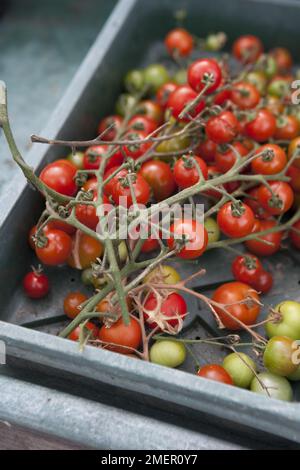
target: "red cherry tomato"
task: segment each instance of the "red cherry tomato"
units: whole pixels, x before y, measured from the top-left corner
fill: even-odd
[[[155,160],[149,160],[143,164],[140,170],[140,173],[147,182],[151,188],[153,192],[154,197],[157,201],[161,201],[166,199],[174,193],[176,189],[176,185],[173,174],[169,165],[163,161]]]
[[[46,234],[48,230],[57,229],[65,232],[69,235],[73,235],[76,231],[76,228],[67,223],[63,221],[55,220],[51,220],[47,225],[43,227],[43,233]],[[28,237],[28,241],[30,246],[34,251],[36,247],[34,240],[35,234],[36,236],[37,227],[35,224],[30,230]]]
[[[38,270],[33,270],[25,275],[23,282],[23,287],[25,292],[27,296],[33,299],[39,299],[45,297],[49,291],[50,286],[48,277],[44,274]]]
[[[131,192],[129,179],[132,176],[126,171],[126,175],[122,178],[117,181],[112,191],[112,197],[116,205],[124,206],[129,208],[133,205],[133,201]],[[133,177],[132,182],[132,186],[135,197],[138,204],[146,205],[150,198],[150,187],[146,180],[139,174],[138,174]]]
[[[36,246],[36,254],[41,262],[47,265],[57,265],[64,264],[68,258],[71,252],[72,246],[72,241],[70,236],[66,233],[60,230],[52,229],[47,231],[46,235],[47,239],[46,245],[44,247],[40,247]]]
[[[177,52],[180,56],[185,57],[189,56],[191,53],[193,48],[194,42],[192,35],[182,28],[176,28],[169,32],[165,39],[165,45],[170,55],[172,55]]]
[[[296,193],[300,193],[300,169],[293,165],[290,165],[286,173],[286,175],[290,177],[290,179],[289,183],[292,188]]]
[[[295,116],[291,115],[286,115],[279,117],[277,121],[277,127],[274,136],[275,139],[280,140],[291,140],[299,135],[300,131],[300,126],[299,122]]]
[[[204,58],[196,61],[191,64],[188,69],[188,82],[192,89],[198,93],[205,88],[205,80],[210,78],[211,83],[206,90],[205,94],[213,93],[219,86],[221,82],[222,78],[222,72],[220,67],[216,60],[212,59],[208,59]]]
[[[105,184],[104,189],[104,194],[108,197],[112,195],[114,189],[120,178],[125,178],[129,172],[125,169],[123,169],[116,173],[116,175],[111,178],[109,182]],[[117,169],[118,171],[118,167],[112,167],[104,173],[104,177],[103,179],[104,181],[108,179]]]
[[[251,162],[251,168],[254,174],[262,174],[267,175],[276,174],[282,171],[285,167],[287,163],[287,157],[285,152],[280,146],[273,144],[265,144],[256,150],[255,154],[264,154],[259,156]]]
[[[160,245],[157,239],[153,238],[146,239],[142,246],[141,251],[143,253],[149,253],[156,250],[160,247]]]
[[[256,219],[251,233],[257,233],[257,237],[260,239],[252,239],[245,242],[247,249],[252,253],[258,256],[269,256],[279,251],[283,235],[280,231],[272,233],[265,235],[260,235],[259,231],[260,233],[266,230],[273,229],[277,225],[275,221],[271,220],[260,220]],[[266,241],[269,243],[264,243],[261,239]]]
[[[278,215],[282,214],[286,212],[292,207],[294,199],[294,195],[293,191],[288,183],[281,181],[270,181],[269,185],[273,193],[270,192],[269,188],[262,184],[258,189],[257,193],[258,199],[263,208],[271,214],[274,215]]]
[[[186,303],[184,299],[180,294],[176,293],[172,293],[168,295],[166,299],[162,301],[158,312],[157,313],[158,303],[157,298],[154,293],[150,293],[146,299],[144,306],[144,316],[148,326],[153,329],[157,326],[164,328],[166,323],[173,327],[177,327],[179,323],[178,317],[184,319],[187,312],[187,307]]]
[[[106,146],[102,145],[94,145],[96,146],[89,147],[85,152],[83,161],[83,165],[84,169],[89,170],[97,170],[100,166],[100,164],[103,158],[103,154],[105,154],[108,150]]]
[[[100,328],[99,333],[99,340],[103,342],[109,344],[104,344],[105,349],[123,354],[128,354],[132,353],[132,349],[138,349],[141,343],[142,339],[141,327],[137,319],[131,317],[129,325],[125,325],[122,318],[118,320],[109,327],[107,327],[104,325]]]
[[[204,378],[215,381],[231,385],[233,385],[233,381],[231,377],[228,373],[222,366],[215,364],[212,364],[201,367],[198,372],[197,375]]]
[[[100,121],[98,129],[98,135],[102,134],[106,129],[108,131],[102,136],[102,140],[111,141],[115,140],[117,134],[120,129],[121,125],[122,125],[123,119],[121,116],[117,115],[113,115],[105,118]]]
[[[87,322],[84,326],[83,331],[85,335],[89,335],[89,338],[92,339],[96,339],[98,334],[98,329],[93,323],[89,322]],[[78,326],[72,331],[68,337],[70,340],[74,341],[78,341],[80,337],[81,328]]]
[[[156,95],[156,99],[159,104],[162,108],[166,107],[168,102],[169,96],[177,89],[178,85],[172,82],[167,82],[159,88]]]
[[[205,227],[196,220],[187,219],[185,220],[178,220],[174,222],[170,228],[170,231],[172,235],[167,241],[169,248],[173,249],[175,245],[176,239],[182,241],[185,236],[188,240],[183,248],[177,254],[178,257],[185,259],[193,259],[197,258],[203,254],[207,246],[208,242],[208,235]]]
[[[224,89],[224,90],[217,92],[213,99],[213,103],[216,105],[221,106],[225,105],[230,99],[231,97],[231,91],[228,89]],[[222,87],[222,82],[221,85]]]
[[[167,106],[172,111],[172,115],[177,119],[187,105],[197,97],[197,93],[191,88],[187,85],[182,85],[177,88],[174,92],[170,94],[168,101]],[[201,100],[195,108],[190,113],[192,117],[196,116],[204,109],[205,105],[204,100]],[[182,117],[182,121],[189,121],[189,116]]]
[[[262,142],[266,141],[271,138],[274,134],[276,129],[276,120],[273,114],[267,109],[264,108],[257,111],[256,116],[250,122],[246,123],[245,127],[245,131],[248,136],[254,140],[258,142]]]
[[[81,304],[85,302],[87,300],[87,296],[80,292],[71,292],[65,297],[63,306],[64,308],[64,312],[69,318],[74,319],[80,312],[80,308]]]
[[[231,238],[238,238],[243,237],[251,233],[253,228],[255,219],[252,209],[244,203],[240,202],[236,204],[231,202],[229,202],[222,206],[218,213],[217,220],[219,226],[221,231],[226,235]]]
[[[231,169],[234,164],[236,160],[236,155],[235,151],[239,153],[241,157],[248,155],[249,151],[241,142],[237,141],[232,144],[233,149],[229,147],[225,146],[225,149],[219,149],[216,151],[215,158],[216,166],[221,173],[225,173]]]
[[[293,60],[291,55],[290,53],[287,49],[282,47],[278,47],[271,50],[269,54],[274,58],[276,63],[277,67],[279,73],[284,73],[288,72],[291,68],[293,64]]]
[[[79,222],[93,230],[95,230],[98,224],[99,220],[99,219],[96,213],[96,208],[92,205],[82,204],[78,204],[77,206],[76,204],[75,215]],[[93,202],[97,201],[97,193],[94,192]]]
[[[77,191],[77,187],[74,179],[76,175],[77,169],[75,166],[66,160],[58,160],[49,164],[43,169],[40,175],[40,179],[50,188],[56,191],[61,194],[68,196],[73,196]]]
[[[200,143],[196,151],[196,154],[198,154],[208,163],[212,163],[215,161],[215,157],[217,150],[217,144],[211,140],[207,139],[204,140],[204,141]]]
[[[270,218],[270,213],[263,208],[260,203],[258,199],[258,191],[259,187],[257,186],[246,192],[249,196],[244,199],[244,201],[253,211],[256,217],[260,219],[266,219]]]
[[[258,303],[259,299],[259,296],[255,290],[246,284],[239,282],[229,282],[219,287],[214,293],[212,299],[219,304],[223,304],[228,312],[217,306],[214,307],[221,321],[226,328],[233,330],[239,330],[243,327],[234,319],[236,319],[242,322],[246,325],[251,325],[255,323],[260,311],[260,307]]]
[[[198,167],[205,181],[208,177],[208,171],[207,166],[204,160],[198,156],[192,156],[184,156],[177,160],[174,167],[174,177],[177,184],[181,189],[184,189],[195,185],[200,179],[199,174]]]
[[[251,83],[245,82],[239,82],[234,84],[230,97],[232,102],[239,108],[243,110],[255,108],[258,104],[261,98],[260,94],[256,88]]]
[[[260,39],[253,35],[245,35],[241,36],[234,42],[232,51],[236,59],[244,63],[253,63],[257,61],[257,60],[263,52],[263,45]]]
[[[242,282],[248,284],[252,286],[255,282],[258,275],[263,271],[263,267],[261,263],[255,255],[247,254],[243,255],[237,256],[234,260],[232,264],[232,272],[234,277],[237,281]]]
[[[272,274],[267,271],[263,270],[258,274],[258,275],[256,279],[252,285],[258,292],[264,294],[268,293],[271,289],[273,285],[273,278]]]
[[[124,139],[125,140],[133,141],[138,142],[136,141],[141,141],[141,143],[135,143],[129,144],[124,146],[124,150],[127,156],[133,158],[133,159],[137,159],[146,153],[146,152],[150,147],[152,145],[150,141],[146,142],[142,141],[147,138],[147,134],[145,132],[141,131],[132,131],[125,134]]]
[[[158,103],[151,100],[145,100],[141,102],[140,102],[136,110],[136,114],[141,114],[145,116],[149,117],[156,121],[158,125],[160,124],[163,118],[164,109],[163,111],[163,109]]]
[[[289,236],[293,246],[298,249],[300,249],[300,221],[299,219],[293,226],[289,233]]]
[[[207,121],[206,128],[206,134],[209,139],[218,144],[223,144],[231,142],[236,136],[238,132],[239,125],[238,121],[233,113],[229,111],[222,111],[219,115],[212,117]]]
[[[157,122],[151,118],[147,116],[141,115],[134,115],[136,116],[132,117],[128,123],[128,129],[133,132],[137,131],[141,131],[148,135],[149,134],[153,133],[154,130],[157,129]]]

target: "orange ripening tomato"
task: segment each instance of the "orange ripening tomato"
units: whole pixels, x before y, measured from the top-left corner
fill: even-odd
[[[73,237],[72,244],[72,249],[70,254],[68,258],[68,263],[71,267],[79,269],[84,269],[88,267],[99,258],[103,255],[103,247],[102,243],[94,238],[87,235],[82,232],[78,231]]]
[[[103,342],[103,346],[111,351],[117,352],[123,354],[130,354],[133,352],[132,349],[138,349],[140,345],[142,340],[142,336],[140,324],[138,320],[131,316],[129,326],[124,324],[122,317],[109,327],[107,327],[104,325],[100,328],[99,333],[99,340]]]

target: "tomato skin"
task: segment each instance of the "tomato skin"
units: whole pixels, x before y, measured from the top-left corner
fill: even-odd
[[[153,160],[149,160],[143,164],[140,170],[140,173],[147,182],[151,188],[153,192],[154,197],[158,202],[163,200],[167,198],[173,194],[176,189],[176,185],[173,174],[169,165],[163,161]]]
[[[255,302],[259,301],[259,296],[255,290],[246,284],[239,282],[230,282],[220,286],[213,294],[212,300],[217,303],[229,305],[226,309],[234,318],[232,318],[219,307],[214,307],[221,321],[227,329],[238,330],[242,329],[241,325],[233,319],[235,318],[247,325],[251,325],[255,323],[260,311],[260,306]],[[248,298],[253,298],[254,300],[252,305],[240,302]]]
[[[160,246],[158,241],[159,240],[150,238],[146,240],[145,241],[142,246],[141,251],[143,253],[149,253],[158,249],[159,249]]]
[[[145,116],[149,117],[156,121],[158,125],[162,122],[163,116],[163,108],[157,103],[151,100],[145,100],[141,102],[140,102],[136,110],[136,114],[141,114]]]
[[[273,374],[269,372],[260,372],[258,376],[253,379],[251,383],[251,391],[265,396],[268,398],[272,398],[289,402],[292,401],[293,395],[293,391],[291,386],[287,379],[283,377]]]
[[[171,82],[166,83],[160,87],[156,94],[156,100],[162,108],[166,108],[168,101],[169,97],[178,87],[179,86],[175,83]]]
[[[71,292],[65,297],[63,305],[64,311],[64,312],[69,318],[74,319],[80,312],[80,305],[87,300],[87,296],[83,294],[80,292]]]
[[[299,157],[297,158],[293,161],[293,165],[300,169],[300,140],[300,136],[298,137],[297,137],[290,142],[288,149],[288,159],[290,160],[295,152],[298,150],[298,153]]]
[[[168,317],[163,319],[163,323],[166,323],[173,327],[177,327],[180,321],[175,317],[179,316],[183,319],[186,315],[187,311],[187,306],[185,301],[183,297],[175,292],[168,295],[166,299],[162,301],[159,314],[161,314],[165,317]],[[156,295],[154,293],[150,293],[147,297],[144,304],[144,317],[147,324],[149,328],[153,329],[158,326],[157,322],[149,314],[149,312],[154,311],[157,307],[158,304]],[[170,317],[170,320],[167,318]]]
[[[298,168],[294,165],[290,165],[286,173],[287,176],[291,178],[290,179],[289,183],[292,188],[296,193],[300,193],[300,168]]]
[[[158,283],[170,284],[170,285],[179,283],[181,279],[181,278],[178,272],[172,267],[168,265],[159,265],[158,267],[153,269],[149,274],[144,277],[143,283],[155,282],[158,281]]]
[[[125,325],[122,318],[121,318],[114,323],[108,328],[104,325],[100,328],[98,337],[100,341],[102,341],[105,343],[114,343],[112,344],[105,345],[105,349],[123,354],[131,354],[133,349],[138,349],[141,343],[142,339],[141,327],[137,319],[131,317],[129,325]]]
[[[33,299],[39,299],[44,297],[48,294],[50,287],[49,281],[48,277],[44,274],[40,272],[36,271],[31,271],[24,276],[23,283],[23,287],[25,292],[27,296]]]
[[[278,69],[279,74],[280,73],[284,73],[288,72],[291,68],[293,64],[293,60],[291,55],[288,49],[282,47],[278,47],[273,49],[272,49],[269,54],[274,58]]]
[[[254,140],[258,142],[262,142],[266,141],[271,138],[274,134],[276,130],[276,120],[273,114],[266,108],[259,109],[256,114],[256,117],[245,125],[245,130],[247,135]]]
[[[255,376],[256,366],[255,362],[247,355],[241,352],[236,353],[232,353],[226,356],[223,362],[223,367],[228,373],[232,379],[235,386],[248,389],[252,381]]]
[[[224,89],[216,94],[213,99],[213,103],[216,105],[222,106],[231,99],[231,91],[228,89]]]
[[[230,97],[231,101],[239,108],[243,110],[251,109],[255,108],[258,104],[261,98],[260,94],[256,88],[251,83],[243,82],[239,82],[234,84]]]
[[[292,362],[292,356],[295,351],[293,347],[294,343],[293,339],[283,336],[273,336],[268,342],[264,352],[263,358],[265,367],[272,373],[281,376],[287,376],[293,373],[297,369],[297,365]]]
[[[246,192],[249,196],[244,199],[244,202],[252,209],[254,213],[256,218],[261,219],[269,219],[270,217],[270,213],[264,209],[262,207],[259,202],[257,193],[258,193],[259,186],[257,186]]]
[[[88,148],[84,154],[83,165],[85,170],[95,170],[99,169],[101,162],[103,158],[103,155],[109,152],[109,148],[104,145],[95,145]],[[106,171],[112,167],[118,166],[122,164],[124,160],[124,157],[120,151],[116,151],[113,155],[110,156],[107,162],[105,167]]]
[[[269,339],[275,336],[285,336],[290,338],[294,340],[300,340],[300,304],[299,302],[287,300],[282,302],[275,307],[274,311],[279,313],[279,318],[275,320],[270,319],[265,325],[266,333]]]
[[[287,157],[285,151],[279,146],[275,144],[265,144],[257,149],[256,154],[269,151],[269,154],[260,156],[255,159],[251,161],[251,168],[253,173],[258,174],[270,175],[279,173],[284,169],[287,163]]]
[[[53,266],[63,264],[66,262],[71,252],[72,247],[72,243],[71,238],[68,234],[60,230],[52,229],[47,231],[46,235],[47,239],[47,243],[45,247],[40,248],[36,246],[35,250],[37,256],[42,263]]]
[[[237,281],[242,282],[248,284],[252,286],[256,281],[257,276],[263,271],[263,267],[261,263],[257,257],[250,254],[240,255],[236,257],[233,261],[232,266],[232,272],[234,277]]]
[[[49,230],[55,229],[60,230],[68,234],[68,235],[72,235],[76,232],[76,228],[66,222],[58,220],[51,220],[53,221],[49,221],[47,225],[43,227],[43,233],[47,234],[48,229]],[[37,229],[37,225],[34,225],[30,230],[28,237],[28,241],[30,246],[34,251],[36,247],[33,238],[36,234]]]
[[[197,374],[200,377],[219,382],[231,385],[233,385],[233,381],[231,377],[225,369],[221,366],[217,364],[209,364],[211,365],[206,365],[200,368]]]
[[[95,230],[99,222],[99,219],[96,213],[96,209],[94,206],[90,205],[82,204],[77,204],[76,207],[75,211],[76,217],[78,220],[80,222],[84,225],[92,229],[93,230]],[[97,199],[97,194],[95,194],[93,200],[94,201],[98,200]]]
[[[125,207],[130,208],[133,204],[132,196],[129,185],[123,180],[117,180],[112,190],[112,197],[116,205],[121,205]],[[136,176],[135,182],[132,183],[133,190],[138,204],[146,205],[150,198],[150,187],[146,180],[138,173]],[[127,169],[126,171],[126,177],[128,174]]]
[[[197,166],[198,165],[205,180],[208,178],[208,171],[207,166],[204,160],[199,156],[193,154],[192,158],[186,157],[182,157],[177,160],[174,167],[174,177],[177,184],[181,189],[184,189],[193,186],[200,181],[199,175],[198,171]]]
[[[165,45],[170,55],[173,55],[176,51],[181,57],[186,57],[190,55],[193,49],[194,41],[192,35],[182,28],[176,28],[169,32],[165,39]]]
[[[276,226],[276,222],[272,220],[256,220],[252,232],[253,233],[258,233],[258,237],[261,239],[270,242],[267,244],[262,241],[258,240],[249,240],[245,242],[247,249],[252,253],[258,256],[269,256],[279,251],[283,235],[283,232],[276,232],[261,236],[259,233],[260,232],[270,229]]]
[[[262,270],[259,274],[257,278],[252,285],[259,293],[265,294],[269,292],[272,289],[273,285],[273,277],[271,273],[265,270]]]
[[[42,182],[52,189],[56,191],[61,194],[68,196],[74,196],[77,191],[77,187],[74,180],[75,176],[76,176],[77,168],[67,160],[62,160],[62,159],[46,165],[40,174],[40,178]]]
[[[264,185],[260,186],[257,193],[258,199],[263,208],[271,214],[274,215],[279,215],[284,213],[288,211],[292,207],[294,200],[294,195],[293,191],[288,183],[281,181],[270,181],[269,184],[277,199],[277,196],[281,202],[279,206],[273,202],[273,198],[271,193],[269,189]]]
[[[222,173],[225,173],[230,170],[233,166],[236,160],[236,156],[234,152],[231,148],[229,148],[224,151],[218,150],[217,149],[215,156],[215,160],[217,169]],[[237,141],[232,144],[232,147],[242,156],[240,157],[246,156],[249,152],[248,150],[241,142]]]
[[[275,139],[282,140],[291,140],[299,135],[300,131],[300,125],[296,117],[292,115],[286,115],[279,118],[282,122],[280,126],[277,126],[274,136]]]
[[[179,116],[186,106],[197,97],[197,93],[191,88],[187,85],[182,85],[177,88],[174,92],[170,94],[167,105],[167,108],[171,109],[172,114],[175,119],[179,119]],[[202,99],[191,113],[192,118],[196,116],[204,109],[205,105],[204,99],[203,101]],[[181,121],[189,121],[189,117],[183,117]]]
[[[209,139],[218,144],[225,144],[231,142],[236,136],[238,132],[239,123],[235,116],[232,112],[228,111],[222,111],[219,115],[212,117],[207,121],[206,128],[206,134]]]
[[[297,230],[290,230],[289,235],[289,237],[291,241],[293,246],[299,250],[300,250],[300,220],[294,224],[292,228],[293,228]]]
[[[213,79],[213,83],[206,89],[205,95],[214,92],[219,86],[221,82],[222,78],[222,72],[220,67],[216,60],[212,59],[199,59],[191,64],[188,69],[188,82],[191,88],[198,93],[204,89],[205,85],[203,81],[207,75],[211,75]]]
[[[244,35],[237,38],[233,45],[232,52],[236,59],[246,64],[249,63],[254,63],[259,58],[263,51],[263,45],[260,39],[253,35]]]
[[[84,327],[84,331],[89,332],[91,332],[91,339],[96,339],[98,334],[98,329],[93,323],[89,322],[87,322]],[[73,341],[78,341],[80,337],[80,327],[78,326],[69,334],[68,338]]]
[[[180,366],[185,360],[187,354],[185,345],[182,343],[170,340],[160,340],[155,342],[152,346],[150,350],[150,361],[153,363],[162,365],[168,367],[174,368]]]
[[[142,142],[142,141],[147,138],[147,134],[145,132],[141,131],[131,131],[124,135],[124,140],[141,141],[141,143],[137,144],[134,144],[124,145],[124,150],[128,158],[129,157],[130,157],[134,159],[138,159],[140,157],[145,154],[150,147],[151,146],[151,142]]]
[[[131,131],[135,132],[136,131],[141,131],[148,135],[149,134],[153,132],[157,129],[157,122],[150,117],[148,116],[138,115],[133,116],[128,123],[128,127]]]
[[[217,221],[220,228],[222,232],[226,235],[231,238],[238,238],[243,237],[251,233],[254,225],[255,218],[252,209],[244,203],[240,203],[240,207],[243,212],[240,216],[234,213],[235,210],[232,202],[227,202],[219,211],[217,217]]]
[[[113,191],[120,178],[125,178],[129,172],[125,169],[121,169],[108,183],[105,184],[103,191],[104,193],[107,197],[112,196]],[[104,181],[114,173],[118,168],[119,167],[112,167],[104,173],[104,177],[103,179]]]
[[[103,135],[102,140],[111,141],[115,140],[117,134],[120,129],[121,125],[122,125],[123,119],[121,116],[117,115],[111,115],[113,116],[108,116],[102,119],[99,124],[98,129],[98,133],[99,135],[103,133],[107,128],[113,124],[115,125]]]
[[[204,141],[200,143],[196,151],[196,155],[197,154],[199,153],[206,163],[211,163],[215,161],[215,158],[217,150],[217,144],[211,140],[207,139],[204,140]]]
[[[103,253],[103,246],[101,242],[87,235],[82,232],[79,232],[73,237],[72,242],[72,249],[67,261],[70,266],[77,269],[85,269],[90,267],[91,263],[96,261],[96,259],[101,257]],[[77,256],[73,256],[76,254],[76,250],[78,250]],[[76,241],[76,237],[78,237],[77,244]]]
[[[167,239],[167,243],[170,249],[174,248],[175,244],[174,237],[178,237],[180,238],[184,235],[190,237],[189,241],[186,244],[176,255],[177,256],[184,259],[193,259],[197,258],[203,254],[206,249],[208,242],[208,235],[206,230],[204,226],[195,220],[188,219],[184,220],[178,220],[173,223],[170,228],[170,232],[175,236]]]

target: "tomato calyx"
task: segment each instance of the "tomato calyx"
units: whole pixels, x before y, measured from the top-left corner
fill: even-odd
[[[231,207],[231,212],[233,217],[235,217],[240,218],[245,212],[245,208],[242,202],[240,201],[234,201],[236,202],[232,202]]]
[[[268,202],[269,207],[271,208],[275,208],[280,210],[282,209],[284,205],[284,201],[278,195],[274,194],[270,197],[270,198]]]
[[[245,255],[243,258],[243,263],[246,267],[249,270],[253,270],[257,268],[257,263],[256,258],[250,255]]]
[[[40,232],[38,235],[34,235],[33,238],[34,243],[37,248],[44,248],[48,245],[49,241],[47,237],[44,232]]]
[[[274,149],[268,148],[264,150],[261,157],[264,162],[268,162],[272,161],[275,157]]]

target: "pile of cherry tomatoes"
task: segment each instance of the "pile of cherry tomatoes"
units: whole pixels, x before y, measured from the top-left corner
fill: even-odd
[[[95,206],[86,201],[97,201],[99,186],[94,172],[98,170],[105,154],[112,148],[107,144],[121,138],[126,144],[118,145],[106,164],[103,180],[110,179],[103,189],[103,202],[130,207],[134,202],[145,205],[161,202],[200,183],[211,183],[204,192],[198,191],[209,206],[218,208],[205,221],[204,226],[194,219],[174,220],[166,244],[170,250],[176,248],[175,235],[183,232],[188,239],[175,256],[184,259],[197,259],[211,246],[223,240],[242,240],[247,251],[237,252],[232,262],[233,282],[218,286],[211,299],[214,310],[223,326],[233,332],[256,324],[261,308],[260,295],[270,291],[273,284],[273,275],[264,268],[261,257],[271,256],[280,250],[284,238],[288,237],[295,250],[300,248],[300,218],[288,229],[276,229],[297,211],[300,204],[300,133],[300,111],[291,101],[291,83],[297,77],[293,72],[291,54],[284,48],[277,48],[266,53],[260,38],[251,35],[241,36],[232,45],[232,54],[237,74],[232,73],[230,62],[222,54],[194,59],[190,57],[196,50],[194,37],[182,28],[170,31],[165,39],[166,51],[182,65],[172,74],[163,64],[151,64],[146,69],[129,71],[124,80],[126,90],[116,102],[116,113],[101,120],[97,129],[103,142],[78,151],[45,166],[40,175],[40,181],[60,194],[74,198],[80,191],[90,196],[84,203],[76,204],[75,214],[78,221],[92,231],[96,231],[99,221]],[[265,328],[268,339],[261,353],[266,371],[259,371],[254,360],[243,352],[233,351],[221,363],[199,366],[198,375],[285,400],[292,400],[292,390],[288,380],[300,380],[300,368],[295,358],[295,340],[300,340],[300,304],[295,301],[286,301],[274,308]],[[64,220],[53,220],[43,226],[42,232],[36,237],[37,225],[30,230],[29,242],[41,264],[55,266],[67,263],[73,268],[82,270],[82,283],[97,290],[106,285],[105,275],[96,277],[94,265],[105,252],[102,242]],[[152,291],[148,292],[143,303],[146,330],[171,333],[170,338],[152,341],[149,356],[151,362],[175,368],[184,362],[187,352],[184,341],[175,337],[187,313],[187,305],[179,290],[173,289],[160,301]],[[135,314],[134,300],[129,295],[127,301],[131,316],[127,326],[120,317],[115,323],[102,323],[96,319],[75,328],[69,335],[69,339],[78,341],[85,332],[91,340],[99,340],[107,349],[136,357],[143,340],[140,319]],[[47,276],[38,269],[24,276],[24,290],[33,299],[44,297],[50,291]],[[173,285],[180,282],[180,274],[163,262],[141,282],[151,284],[151,279]],[[65,298],[63,308],[67,318],[75,319],[89,298],[81,292],[71,292]],[[160,248],[159,240],[149,238],[144,241],[141,251],[145,257]],[[242,170],[232,180],[218,186],[213,180],[234,173],[235,167],[242,164]],[[128,245],[122,241],[118,247],[119,262],[125,264],[128,256]],[[128,158],[137,163],[135,177],[129,182],[131,170],[125,167],[118,169]],[[174,136],[156,141],[146,138],[167,135],[163,123],[172,126]],[[110,308],[110,298],[105,298],[96,307],[96,312],[107,312]],[[218,48],[216,36],[210,35],[205,43],[210,51]],[[139,94],[144,97],[136,103]],[[219,305],[227,305],[226,311]]]

